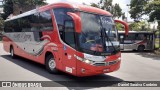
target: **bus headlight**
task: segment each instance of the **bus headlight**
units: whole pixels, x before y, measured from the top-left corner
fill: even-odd
[[[94,62],[90,60],[86,60],[88,59],[84,60],[85,63],[89,64],[93,64]]]
[[[94,61],[83,58],[80,57],[76,55],[74,55],[76,59],[85,63],[90,64],[92,65],[94,62]]]

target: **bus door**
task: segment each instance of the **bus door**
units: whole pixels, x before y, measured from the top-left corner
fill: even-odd
[[[64,23],[64,29],[63,36],[63,40],[65,43],[63,46],[63,50],[61,54],[62,54],[62,59],[63,57],[62,63],[66,72],[70,73],[75,75],[76,73],[76,60],[74,56],[76,53],[76,51],[74,49],[76,48],[75,37],[75,31],[74,24],[73,20],[65,20]]]
[[[123,50],[124,50],[124,34],[119,34],[120,44],[120,49]]]
[[[62,69],[67,72],[71,74],[77,75],[76,74],[76,59],[74,59],[74,54],[76,54],[75,46],[76,48],[75,41],[76,41],[75,38],[75,26],[76,28],[74,21],[74,20],[71,16],[67,14],[68,12],[72,11],[71,9],[67,8],[57,8],[53,10],[54,12],[55,17],[57,22],[57,24],[59,31],[60,36],[62,41],[63,41],[62,46],[60,51],[62,52],[60,53],[59,53],[61,57],[61,63],[63,68]]]
[[[150,34],[146,35],[147,39],[147,43],[146,48],[152,50],[150,49],[154,49],[154,39],[153,34]]]

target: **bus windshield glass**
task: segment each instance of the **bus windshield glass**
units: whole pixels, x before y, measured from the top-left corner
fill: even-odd
[[[102,15],[86,13],[85,12],[81,12],[81,16],[82,26],[82,31],[79,36],[79,39],[80,49],[86,53],[88,52],[92,52],[93,54],[106,55],[110,54],[111,55],[120,51],[119,43],[118,38],[118,33],[116,27],[112,18],[112,17]]]

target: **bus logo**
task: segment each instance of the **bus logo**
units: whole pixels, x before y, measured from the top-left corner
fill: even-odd
[[[2,82],[2,87],[11,87],[11,82]]]

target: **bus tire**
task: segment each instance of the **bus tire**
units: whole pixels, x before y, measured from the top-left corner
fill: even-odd
[[[139,52],[143,52],[145,48],[145,46],[144,45],[140,45],[139,47],[138,45],[138,50]]]
[[[11,46],[10,49],[10,54],[13,60],[14,59],[16,58],[16,55],[15,55],[13,46]]]
[[[55,60],[52,54],[51,54],[47,56],[45,61],[47,61],[45,63],[46,69],[49,73],[53,73],[56,74],[57,73],[56,64]]]

